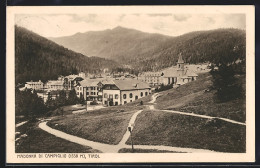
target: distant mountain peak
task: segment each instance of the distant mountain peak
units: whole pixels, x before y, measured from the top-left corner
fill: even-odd
[[[128,29],[121,26],[118,26],[114,28],[111,30],[115,30]]]

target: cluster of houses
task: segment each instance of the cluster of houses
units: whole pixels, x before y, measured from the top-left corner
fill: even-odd
[[[138,79],[149,84],[151,86],[159,86],[163,84],[164,85],[168,85],[172,84],[174,86],[179,86],[195,80],[197,79],[198,75],[198,73],[208,72],[210,70],[208,66],[208,64],[198,65],[185,65],[184,61],[181,54],[180,53],[178,60],[177,65],[157,72],[145,72],[138,75]]]
[[[77,75],[60,76],[57,80],[50,80],[44,83],[40,80],[36,82],[26,82],[25,88],[41,91],[37,93],[39,97],[42,97],[46,102],[49,92],[55,100],[58,95],[58,91],[61,90],[69,91],[75,89],[76,93],[78,97],[82,97],[88,102],[94,101],[108,106],[125,104],[148,95],[151,93],[151,89],[162,84],[167,85],[171,85],[178,86],[196,80],[198,76],[196,72],[205,70],[205,67],[199,66],[196,65],[193,69],[188,67],[184,65],[184,61],[181,54],[180,55],[176,66],[157,72],[147,72],[140,74],[137,76],[127,73],[117,73],[101,76],[103,75],[96,75],[95,78],[87,76],[82,72]]]

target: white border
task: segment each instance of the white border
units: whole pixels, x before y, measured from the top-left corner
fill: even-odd
[[[228,162],[255,162],[255,67],[254,61],[255,57],[255,24],[255,7],[247,5],[243,6],[237,6],[235,6],[88,6],[84,7],[68,6],[64,7],[58,6],[45,7],[37,6],[25,6],[23,7],[7,6],[7,44],[6,75],[7,79],[6,83],[7,89],[6,114],[6,156],[7,154],[6,162],[9,163],[102,163],[113,163],[148,162]],[[246,153],[239,154],[227,153],[216,154],[208,153],[152,153],[142,154],[138,153],[132,154],[121,154],[117,153],[105,154],[99,154],[101,159],[65,159],[59,158],[25,159],[17,158],[15,151],[15,98],[14,100],[15,94],[14,90],[15,86],[14,55],[14,18],[15,14],[56,14],[93,13],[98,14],[105,13],[113,14],[149,13],[186,13],[184,12],[193,14],[196,13],[201,14],[242,13],[246,13],[246,85]]]

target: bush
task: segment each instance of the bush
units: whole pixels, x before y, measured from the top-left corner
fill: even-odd
[[[95,105],[99,104],[95,101],[93,101],[89,103],[91,104],[89,105]]]

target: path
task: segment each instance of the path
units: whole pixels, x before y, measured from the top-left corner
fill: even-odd
[[[122,138],[121,142],[117,145],[112,145],[96,142],[88,140],[72,135],[68,134],[58,130],[52,128],[46,125],[47,122],[43,122],[39,124],[39,127],[43,130],[49,133],[58,137],[84,146],[88,146],[94,149],[96,149],[102,152],[107,153],[117,153],[120,149],[125,148],[131,148],[131,145],[126,145]],[[152,145],[135,145],[133,146],[137,149],[153,149],[170,151],[177,152],[183,152],[188,153],[196,152],[207,153],[216,153],[215,151],[200,149],[187,148],[175,147],[168,146]]]
[[[161,111],[173,113],[177,114],[186,115],[197,117],[211,119],[218,118],[216,119],[224,120],[224,121],[236,124],[242,125],[246,125],[246,123],[239,122],[234,120],[231,120],[226,118],[214,117],[205,115],[201,115],[197,114],[184,112],[169,110],[159,110],[157,111]]]
[[[24,121],[15,125],[17,127],[19,127],[23,125],[29,121]]]
[[[183,115],[187,115],[197,117],[203,118],[212,119],[216,118],[221,120],[235,124],[244,125],[246,125],[246,123],[240,122],[233,120],[225,118],[217,117],[210,116],[197,114],[184,112],[177,111],[171,110],[163,110],[155,109],[154,106],[155,105],[150,105],[150,108],[151,110],[156,110],[166,112],[174,113]],[[153,96],[152,94],[152,99],[149,103],[157,104],[155,102],[158,96],[160,96],[160,94],[156,93]]]
[[[45,131],[56,136],[61,138],[75,143],[93,148],[105,153],[117,153],[120,149],[125,148],[131,148],[131,145],[126,145],[126,141],[128,140],[130,136],[130,132],[129,132],[126,127],[126,131],[118,145],[113,145],[96,142],[85,139],[72,135],[63,132],[52,128],[46,125],[47,121],[43,121],[43,122],[39,124],[39,127]],[[152,149],[170,151],[178,152],[193,153],[193,152],[200,153],[198,152],[205,153],[213,153],[211,152],[217,153],[214,151],[203,149],[186,148],[178,147],[166,146],[158,145],[134,145],[135,149]],[[181,112],[169,110],[159,110],[161,111],[174,113],[183,115],[187,115],[204,118],[217,118],[229,122],[237,124],[245,125],[245,123],[241,123],[236,121],[223,118],[213,117],[209,116],[190,113]],[[131,118],[128,125],[132,127],[132,131],[134,128],[134,124],[137,117],[143,110],[138,110],[140,111],[135,112]],[[160,94],[156,93],[150,97],[153,99],[148,103],[152,103],[149,106],[150,109],[154,109],[154,106],[156,99],[159,95]]]

